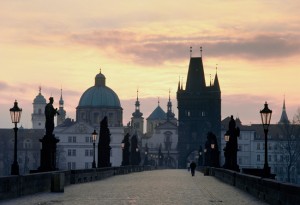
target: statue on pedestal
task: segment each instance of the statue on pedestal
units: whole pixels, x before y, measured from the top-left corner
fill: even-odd
[[[38,169],[39,172],[53,171],[57,170],[56,165],[56,145],[59,141],[59,139],[55,138],[55,135],[53,134],[54,128],[54,117],[59,114],[56,107],[55,109],[53,106],[53,102],[54,102],[53,96],[49,98],[49,103],[46,105],[45,110],[45,116],[46,120],[45,124],[46,134],[43,138],[39,140],[42,144],[40,163],[40,167]]]

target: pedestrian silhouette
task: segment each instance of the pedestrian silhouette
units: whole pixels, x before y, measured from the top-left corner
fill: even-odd
[[[194,161],[190,163],[190,167],[192,176],[196,175],[195,174],[196,164]]]

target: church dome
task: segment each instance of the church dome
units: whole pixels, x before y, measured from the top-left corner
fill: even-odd
[[[46,104],[46,100],[42,94],[41,93],[41,87],[39,90],[39,93],[35,98],[33,102],[33,104]]]
[[[101,72],[95,76],[95,85],[87,89],[82,95],[80,99],[78,107],[121,107],[119,98],[118,97],[116,93],[110,88],[105,85],[105,77]]]

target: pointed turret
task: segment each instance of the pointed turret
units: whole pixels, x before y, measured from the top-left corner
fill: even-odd
[[[172,103],[170,97],[170,89],[169,91],[169,100],[167,104],[167,121],[169,121],[173,119],[174,119],[175,114],[172,112]]]
[[[64,105],[64,101],[62,95],[62,88],[61,90],[61,94],[59,102],[59,108],[62,107],[63,109]]]
[[[131,123],[132,127],[133,128],[132,133],[136,133],[139,137],[140,136],[142,135],[144,131],[143,130],[144,118],[142,117],[144,113],[140,112],[140,104],[138,96],[138,89],[137,92],[137,96],[135,104],[135,112],[132,113]]]
[[[57,126],[63,124],[64,120],[65,122],[66,116],[66,111],[64,109],[64,102],[62,94],[62,88],[61,90],[61,94],[59,102],[59,109],[58,111],[59,115],[57,117]]]
[[[132,114],[133,117],[137,118],[142,117],[143,113],[140,112],[140,103],[138,97],[138,89],[137,91],[137,98],[135,104],[135,112],[133,113]]]
[[[285,99],[284,97],[282,112],[280,120],[278,123],[279,124],[289,124],[290,123],[288,119],[287,113],[286,112]]]
[[[220,91],[220,87],[217,73],[216,72],[213,86],[217,91]]]
[[[178,86],[177,92],[181,91],[180,90],[180,79],[179,77]]]
[[[218,64],[216,64],[216,74],[215,75],[214,82],[213,86],[216,91],[220,91],[220,87],[217,73],[218,67],[217,68]]]

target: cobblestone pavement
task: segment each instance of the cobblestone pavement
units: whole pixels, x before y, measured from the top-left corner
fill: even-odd
[[[210,176],[204,176],[198,171],[193,178],[187,170],[159,170],[157,171],[148,171],[116,176],[99,181],[67,186],[64,193],[44,193],[27,196],[18,199],[3,201],[0,204],[15,205],[51,205],[55,204],[62,205],[95,205],[99,204],[108,205],[157,205],[183,205],[187,204],[208,205],[259,205],[266,204],[236,188],[221,182],[215,178]]]

